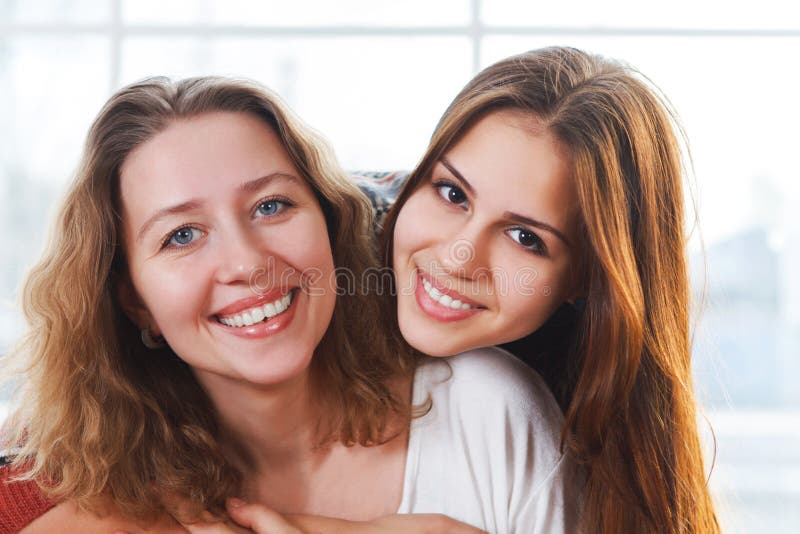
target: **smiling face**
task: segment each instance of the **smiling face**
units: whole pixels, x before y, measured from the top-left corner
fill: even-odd
[[[397,283],[398,320],[403,336],[414,347],[432,356],[447,356],[478,347],[498,344],[522,338],[540,327],[564,301],[575,296],[570,267],[576,257],[577,196],[569,176],[565,155],[551,134],[540,128],[536,117],[512,111],[499,111],[482,118],[445,154],[400,210],[393,233],[393,265]]]
[[[199,380],[209,387],[214,380],[229,379],[263,385],[277,384],[305,374],[315,348],[329,326],[334,306],[333,261],[325,219],[314,193],[302,177],[274,131],[263,120],[245,113],[215,112],[176,121],[134,150],[126,159],[121,169],[120,186],[123,214],[125,250],[132,286],[124,283],[119,295],[127,313],[141,329],[148,325],[155,334],[162,334],[174,352],[191,366]]]

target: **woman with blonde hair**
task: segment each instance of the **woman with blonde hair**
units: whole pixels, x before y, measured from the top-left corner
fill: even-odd
[[[567,414],[561,433],[563,451],[586,469],[582,495],[582,530],[601,533],[716,533],[720,530],[708,486],[698,433],[690,360],[689,302],[681,154],[674,114],[648,81],[626,65],[570,48],[546,48],[503,59],[480,72],[458,95],[441,118],[425,155],[404,186],[384,224],[386,258],[393,266],[397,288],[397,316],[404,339],[423,353],[445,356],[482,346],[504,344],[542,373]]]
[[[195,531],[199,520],[226,520],[228,514],[259,533],[279,528],[467,532],[476,530],[440,515],[394,516],[396,511],[444,513],[495,532],[567,531],[572,512],[563,502],[571,471],[557,450],[558,409],[526,369],[501,351],[479,350],[448,369],[429,362],[403,344],[377,287],[358,287],[363,275],[375,266],[371,214],[366,196],[341,172],[322,141],[290,113],[275,96],[250,83],[214,78],[197,78],[175,82],[157,77],[123,88],[108,101],[91,128],[79,172],[58,215],[51,245],[29,276],[23,292],[23,306],[30,329],[13,354],[26,381],[3,433],[4,446],[13,447],[13,465],[0,468],[0,520],[8,530],[29,532],[130,530],[185,531],[175,520]],[[472,466],[481,479],[438,479],[435,487],[424,486],[443,466],[423,451],[435,435],[452,445],[442,462]],[[247,509],[228,497],[241,497],[291,515],[291,524],[274,515],[247,521]],[[492,470],[493,465],[521,467],[507,476]],[[491,501],[476,480],[492,481]],[[219,523],[211,528],[227,532],[237,528]],[[541,417],[527,420],[532,409]]]
[[[398,449],[409,412],[402,392],[391,384],[413,372],[413,356],[385,329],[381,301],[369,293],[337,293],[334,268],[359,273],[374,265],[369,207],[363,195],[350,183],[316,135],[288,112],[275,96],[250,83],[214,78],[191,79],[175,83],[157,77],[121,90],[105,106],[91,128],[81,166],[59,214],[50,248],[31,272],[23,292],[23,304],[30,330],[15,352],[26,375],[17,411],[10,416],[5,442],[17,446],[15,467],[41,484],[53,500],[69,500],[85,510],[99,510],[107,498],[123,516],[149,520],[168,510],[165,495],[214,514],[223,515],[225,499],[260,481],[284,485],[285,492],[274,492],[272,503],[301,492],[304,481],[294,473],[266,466],[295,465],[306,456],[290,452],[292,447],[327,448],[332,466],[348,467],[356,480],[359,470],[351,464],[371,456],[390,473],[402,470],[402,461],[386,451]]]

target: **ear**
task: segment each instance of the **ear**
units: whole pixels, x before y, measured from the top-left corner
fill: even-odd
[[[161,335],[160,334],[153,318],[149,311],[142,301],[135,289],[128,275],[122,275],[117,284],[117,297],[124,313],[140,330],[146,328],[151,328],[151,333],[155,336]]]

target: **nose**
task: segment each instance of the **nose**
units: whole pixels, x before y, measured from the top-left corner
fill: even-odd
[[[218,249],[219,259],[216,274],[216,281],[222,284],[245,283],[250,284],[255,276],[265,269],[268,262],[269,254],[265,249],[256,236],[244,229],[237,229],[227,232],[220,240],[222,246]]]
[[[486,269],[488,241],[487,230],[474,223],[478,221],[471,221],[456,230],[449,238],[442,239],[436,247],[436,254],[439,265],[447,275],[461,278],[474,279],[479,271]]]

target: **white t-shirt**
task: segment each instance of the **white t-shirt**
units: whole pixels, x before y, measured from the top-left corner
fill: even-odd
[[[397,513],[441,513],[494,534],[513,533],[521,534],[575,532],[578,518],[579,486],[578,472],[573,463],[562,457],[559,448],[562,414],[546,385],[539,375],[508,353],[495,347],[472,350],[450,358],[428,358],[416,371],[413,388],[413,405],[422,405],[429,397],[432,402],[431,410],[425,415],[412,421],[409,439],[402,500]]]

